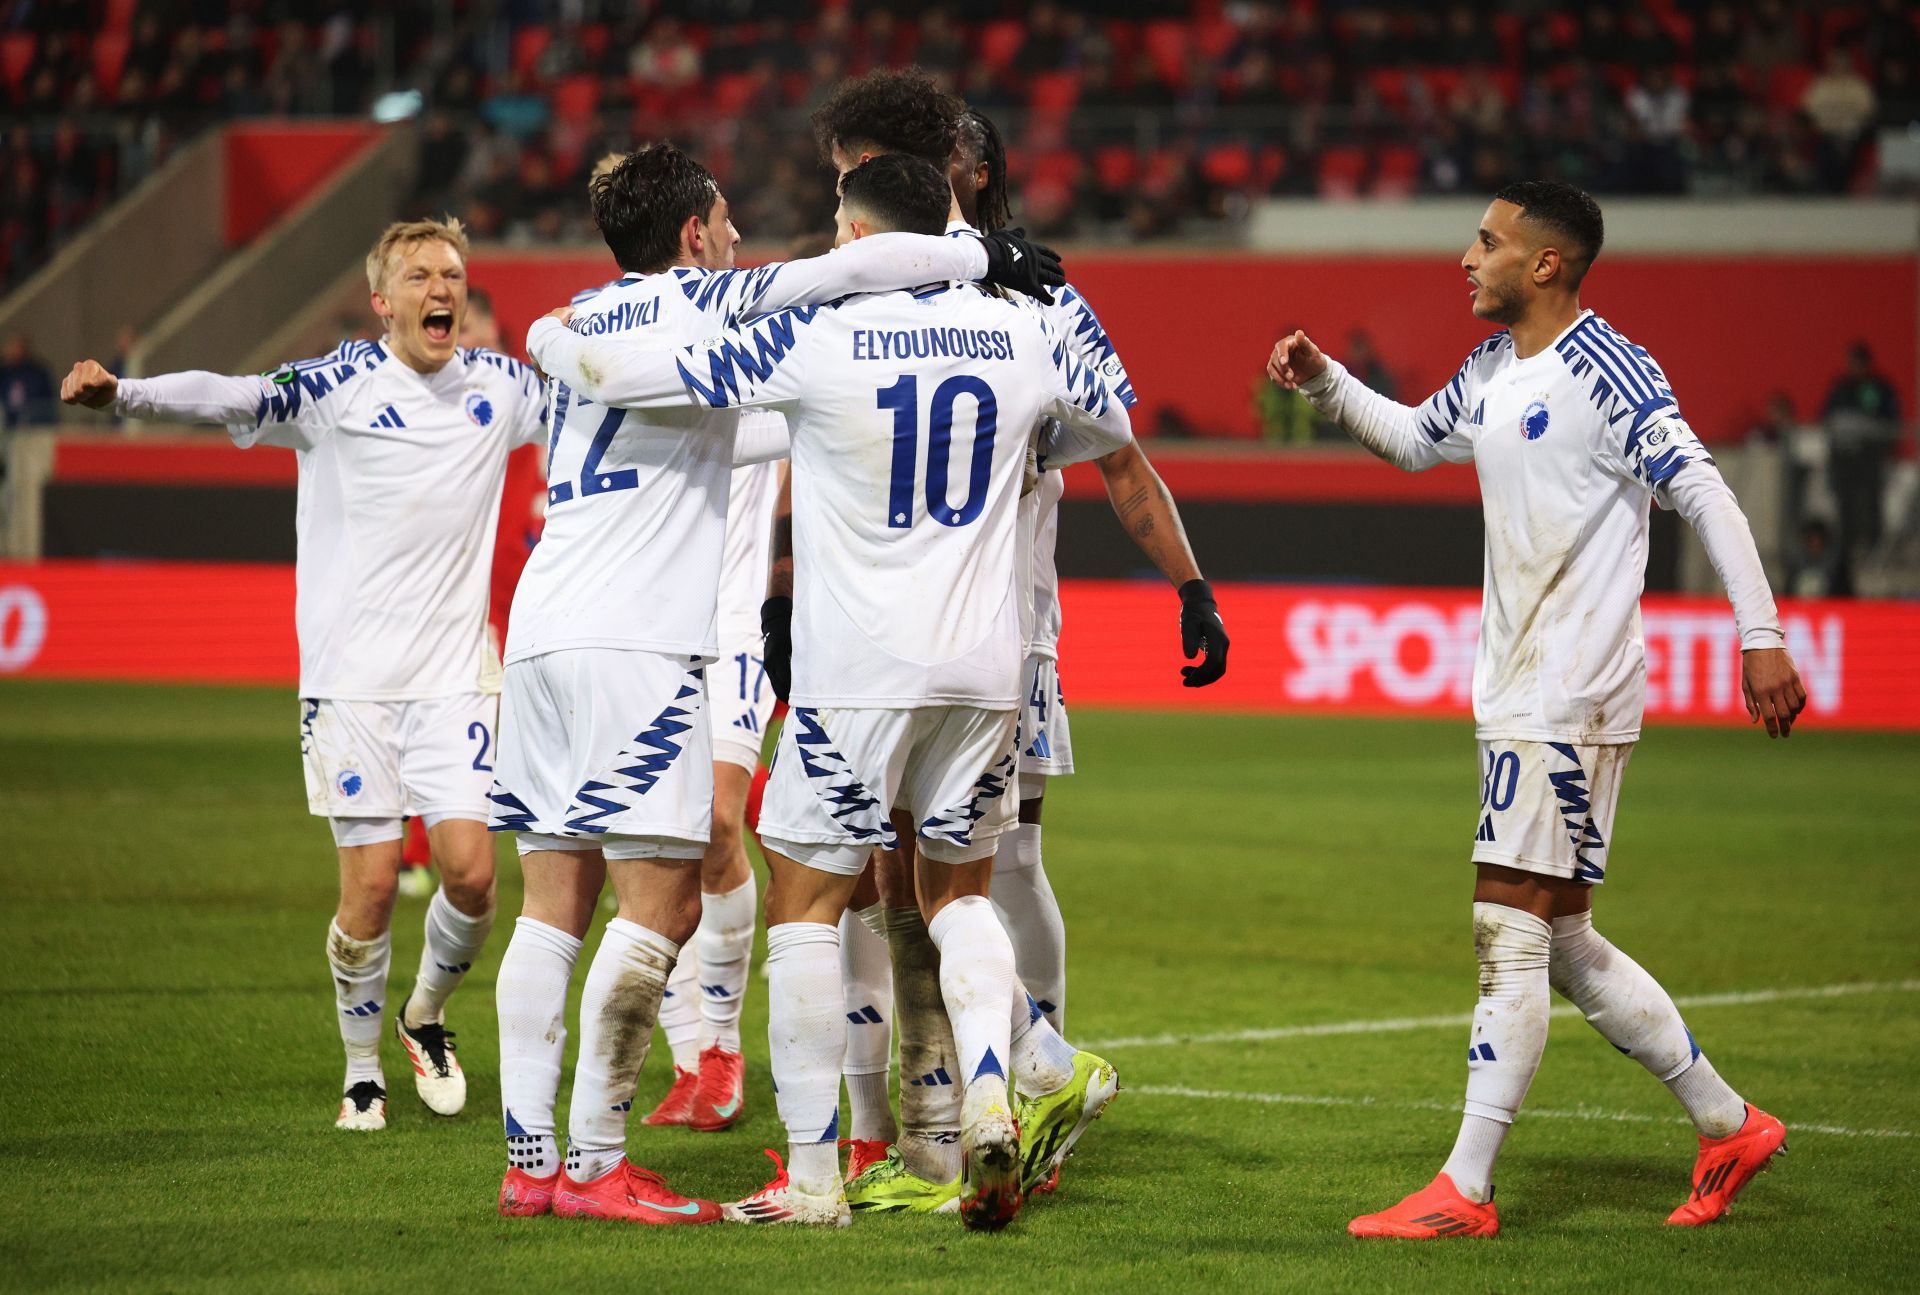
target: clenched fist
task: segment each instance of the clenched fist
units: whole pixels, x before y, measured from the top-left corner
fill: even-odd
[[[60,396],[64,403],[96,409],[104,409],[111,406],[117,393],[118,379],[98,362],[90,359],[77,362],[62,382]]]
[[[1303,331],[1297,330],[1276,343],[1267,366],[1267,374],[1275,383],[1288,390],[1294,390],[1327,370],[1327,359]]]

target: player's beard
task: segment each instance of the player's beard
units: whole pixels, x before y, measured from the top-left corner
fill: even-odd
[[[1518,321],[1524,313],[1520,293],[1516,290],[1489,283],[1481,282],[1473,303],[1473,312],[1477,318],[1509,326]]]

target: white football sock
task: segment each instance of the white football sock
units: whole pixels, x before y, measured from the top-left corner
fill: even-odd
[[[482,916],[470,916],[453,906],[442,887],[431,897],[425,920],[425,943],[415,985],[403,1007],[408,1027],[442,1021],[446,1000],[463,979],[483,948],[495,916],[491,906]]]
[[[1462,1126],[1454,1149],[1443,1168],[1463,1194],[1479,1203],[1492,1199],[1492,1169],[1507,1130],[1521,1106],[1542,1057],[1549,1027],[1550,995],[1548,976],[1553,930],[1546,921],[1505,905],[1477,902],[1473,906],[1473,925],[1481,991],[1470,1036],[1469,1068]]]
[[[893,985],[889,950],[884,937],[885,909],[877,903],[859,913],[844,912],[840,924],[840,952],[848,1027],[847,1046],[841,1067],[850,1103],[850,1135],[858,1140],[896,1142],[898,1130],[888,1090],[888,1072],[892,1051]]]
[[[500,1041],[500,1085],[509,1166],[543,1178],[560,1169],[555,1132],[555,1114],[566,1036],[565,1020],[569,985],[583,942],[561,930],[525,916],[518,917],[498,973],[496,996]]]
[[[940,951],[940,984],[949,1015],[960,1068],[966,1084],[981,1076],[995,1076],[1004,1082],[1011,1056],[1010,1030],[1015,979],[1012,947],[991,903],[983,896],[964,896],[947,903],[928,925],[928,934]]]
[[[592,1181],[617,1166],[625,1154],[626,1128],[638,1077],[650,1047],[665,987],[681,947],[659,933],[617,916],[609,921],[587,975],[580,1007],[580,1042],[569,1114],[568,1175],[578,1182]]]
[[[344,1089],[367,1080],[385,1086],[379,1055],[383,1007],[391,955],[389,931],[372,940],[360,941],[344,933],[336,923],[330,923],[327,953],[336,995],[337,1018],[346,1056]]]
[[[1670,996],[1648,972],[1593,929],[1591,911],[1552,921],[1551,986],[1581,1010],[1586,1020],[1610,1043],[1639,1062],[1675,1094],[1702,1136],[1723,1137],[1738,1130],[1744,1122],[1746,1103],[1719,1075],[1695,1044]]]
[[[840,1065],[847,1043],[837,926],[797,922],[769,927],[767,948],[770,1059],[778,1112],[789,1136],[788,1172],[791,1182],[802,1192],[817,1195],[833,1193],[839,1176],[838,1158]]]
[[[756,921],[756,883],[752,875],[733,891],[702,894],[702,916],[692,943],[698,954],[702,1050],[717,1043],[728,1052],[741,1052],[739,1020],[746,986]]]
[[[697,1073],[702,1019],[698,979],[700,968],[697,947],[687,947],[682,953],[664,991],[659,1016],[659,1025],[663,1031],[677,1069]]]
[[[885,926],[892,970],[901,1065],[899,1146],[907,1170],[934,1183],[948,1183],[959,1175],[961,1158],[959,1142],[962,1094],[949,1019],[940,986],[940,956],[917,907],[884,909]]]
[[[1010,1033],[1014,1086],[1030,1098],[1055,1093],[1073,1079],[1074,1048],[1055,1029],[1023,986],[1016,983],[1010,1018]]]
[[[1042,825],[1021,823],[1001,835],[993,866],[991,898],[1013,946],[1018,974],[1055,1031],[1064,1032],[1066,973],[1066,936],[1064,921],[1042,862]]]

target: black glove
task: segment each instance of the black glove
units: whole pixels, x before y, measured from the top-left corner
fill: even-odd
[[[1180,623],[1184,656],[1191,659],[1204,648],[1204,657],[1200,664],[1180,667],[1185,687],[1204,687],[1220,679],[1226,670],[1229,641],[1210,586],[1205,579],[1194,579],[1181,586],[1178,592],[1182,603]]]
[[[1022,227],[981,236],[988,258],[988,270],[983,282],[999,286],[1033,297],[1046,304],[1052,304],[1054,299],[1048,288],[1064,286],[1066,280],[1060,257],[1053,249],[1027,239]]]
[[[766,675],[778,699],[784,702],[789,699],[791,677],[793,604],[790,597],[767,598],[761,606],[761,622],[763,634],[763,664]]]

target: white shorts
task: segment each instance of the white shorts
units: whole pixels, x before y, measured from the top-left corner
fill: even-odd
[[[1472,860],[1595,885],[1604,881],[1610,839],[1624,772],[1633,750],[1632,743],[1599,746],[1500,740],[1478,742],[1482,795]]]
[[[625,649],[584,647],[557,650],[508,665],[502,697],[502,745],[491,796],[490,829],[581,840],[587,848],[621,837],[639,837],[675,848],[674,858],[709,841],[713,793],[710,732],[704,718],[704,672],[696,658]],[[609,848],[612,858],[638,856]]]
[[[419,815],[431,825],[451,817],[485,821],[494,766],[498,699],[492,694],[475,692],[416,700],[383,702],[304,698],[300,700],[301,749],[310,814],[335,819],[392,820],[393,835],[382,839],[397,839],[402,815]]]
[[[708,708],[714,761],[737,764],[750,772],[759,766],[765,732],[772,718],[777,700],[766,676],[760,639],[735,643],[735,651],[725,652],[708,670]]]
[[[934,706],[908,709],[791,709],[782,729],[763,802],[758,832],[767,847],[810,867],[847,876],[859,874],[874,848],[897,848],[889,808],[904,808],[918,825],[917,846],[928,858],[954,865],[994,855],[997,839],[1014,821],[1018,803],[1009,792],[1015,769],[1016,711],[991,711],[969,706]]]
[[[1070,726],[1054,658],[1030,655],[1024,666],[1024,702],[1021,710],[1018,767],[1021,799],[1031,799],[1044,794],[1043,777],[1071,775],[1074,771]]]

